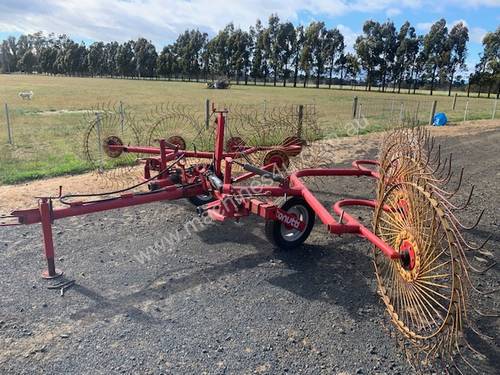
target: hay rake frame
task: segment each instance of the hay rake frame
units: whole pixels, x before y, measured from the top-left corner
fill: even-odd
[[[149,183],[149,192],[123,193],[114,197],[87,201],[81,200],[68,201],[68,199],[78,197],[88,197],[94,195],[62,195],[62,188],[58,196],[46,197],[39,197],[39,204],[37,208],[13,211],[9,216],[18,222],[2,225],[32,224],[41,223],[44,242],[44,252],[47,262],[47,269],[43,273],[43,278],[54,278],[63,274],[55,268],[55,255],[52,234],[52,225],[55,220],[160,201],[167,201],[207,194],[213,195],[214,201],[196,208],[199,215],[206,213],[216,221],[235,219],[254,214],[268,220],[289,221],[296,217],[288,214],[275,205],[255,198],[301,197],[320,219],[330,233],[338,235],[348,233],[357,234],[367,239],[391,259],[401,259],[401,254],[378,238],[366,227],[347,213],[343,207],[352,206],[377,207],[374,200],[350,199],[337,202],[332,206],[339,219],[335,218],[321,203],[301,180],[302,177],[329,176],[346,176],[379,178],[379,173],[366,166],[377,166],[379,162],[371,160],[355,160],[350,168],[303,169],[284,177],[279,173],[280,167],[286,166],[286,154],[295,155],[301,151],[302,143],[279,146],[243,146],[237,151],[224,151],[224,129],[227,110],[213,110],[217,115],[217,125],[214,152],[182,150],[178,145],[159,139],[159,147],[128,146],[114,141],[104,145],[108,154],[114,157],[122,153],[136,153],[150,156],[144,159],[144,174],[143,183]],[[242,163],[237,160],[260,151],[280,151],[279,157],[264,166],[258,167],[249,163]],[[253,186],[237,185],[255,176],[262,176],[272,184]],[[204,159],[211,162],[195,164],[195,167],[185,168],[181,161],[189,158]],[[233,165],[241,167],[245,173],[233,177]],[[53,200],[59,200],[69,207],[53,208]],[[154,176],[150,176],[153,170],[159,172]]]
[[[428,134],[420,130],[396,133],[381,153],[382,160],[354,160],[350,168],[315,168],[301,169],[289,174],[282,174],[282,167],[287,166],[288,156],[297,156],[304,146],[300,139],[294,138],[276,147],[246,146],[238,143],[228,150],[225,141],[225,125],[227,110],[212,109],[217,116],[214,148],[213,152],[182,149],[186,146],[179,139],[159,140],[159,147],[127,146],[116,136],[104,141],[103,148],[109,157],[116,157],[124,153],[144,154],[144,179],[132,188],[148,184],[148,192],[130,192],[131,188],[116,191],[102,199],[78,200],[74,198],[103,196],[103,194],[62,195],[62,188],[57,197],[39,197],[38,208],[13,211],[8,218],[13,221],[0,225],[41,224],[47,269],[41,275],[49,280],[63,274],[56,268],[52,226],[55,220],[155,202],[210,195],[210,200],[196,207],[198,215],[209,215],[214,221],[237,220],[254,214],[265,219],[266,236],[277,247],[292,249],[302,244],[309,236],[317,216],[331,235],[354,234],[366,239],[374,246],[374,262],[380,294],[393,324],[413,346],[413,355],[423,354],[426,360],[439,358],[453,362],[454,354],[461,354],[459,344],[464,339],[461,333],[467,322],[468,290],[477,291],[469,279],[469,271],[486,272],[494,263],[482,270],[472,267],[465,256],[465,249],[479,250],[469,246],[458,229],[474,229],[483,213],[472,227],[463,226],[451,211],[462,208],[470,202],[470,196],[462,207],[451,204],[449,200],[458,190],[448,193],[444,188],[451,180],[451,156],[442,163],[440,149],[431,157],[434,145]],[[336,177],[340,176],[367,177],[378,181],[377,199],[343,199],[331,205],[333,213],[324,206],[302,180],[309,177]],[[369,229],[346,211],[346,207],[367,207],[374,210],[374,230]],[[273,154],[264,165],[256,166],[249,161],[248,156],[263,151]],[[257,175],[263,179],[260,185],[244,184]],[[68,206],[60,208],[52,207],[55,199]],[[442,287],[451,288],[449,296],[437,291]],[[285,197],[285,204],[279,205],[272,199]],[[196,163],[188,167],[185,159],[196,159]],[[245,172],[234,175],[235,166]],[[462,182],[462,171],[459,178],[459,188]],[[446,256],[451,259],[439,263]],[[445,275],[443,268],[451,268]]]

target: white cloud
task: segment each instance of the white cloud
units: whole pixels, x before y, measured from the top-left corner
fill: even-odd
[[[102,40],[106,41],[115,40],[121,41],[144,36],[160,46],[175,39],[179,33],[188,28],[198,28],[212,35],[231,21],[244,29],[254,24],[257,17],[266,18],[272,13],[278,13],[282,19],[297,22],[309,18],[324,19],[328,17],[339,17],[353,12],[364,13],[368,17],[377,11],[394,16],[409,9],[417,10],[431,7],[435,0],[242,0],[229,2],[224,0],[56,0],[0,0],[0,31],[25,33],[38,31],[64,33],[76,39]],[[461,8],[485,6],[500,6],[500,0],[440,0],[440,4],[456,6]],[[432,23],[422,23],[417,25],[418,29],[426,32]]]
[[[423,22],[421,23],[417,23],[416,28],[421,31],[424,32],[428,32],[432,26],[434,22]]]
[[[344,43],[348,52],[353,52],[353,47],[357,37],[360,33],[355,32],[350,28],[347,26],[338,23],[337,27],[344,37]]]
[[[470,27],[469,33],[470,41],[477,43],[482,43],[482,41],[484,37],[487,32],[488,31],[483,28],[479,27],[472,27],[471,29]]]
[[[393,17],[398,15],[402,13],[402,11],[400,9],[396,8],[388,8],[386,11],[386,15],[389,17]]]

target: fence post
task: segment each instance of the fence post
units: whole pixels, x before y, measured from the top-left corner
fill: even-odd
[[[97,145],[99,153],[99,172],[104,172],[103,163],[102,147],[101,140],[101,120],[100,113],[96,111],[96,125]]]
[[[492,115],[492,120],[496,119],[495,118],[497,106],[498,98],[496,99],[495,99]]]
[[[418,125],[419,125],[419,111],[420,103],[418,100],[417,103],[415,111],[415,124]]]
[[[120,120],[121,132],[123,136],[124,130],[124,118],[123,103],[124,102],[120,101],[120,110],[119,108],[120,114]]]
[[[298,106],[298,119],[297,136],[298,138],[302,138],[303,127],[303,123],[304,107],[302,104]]]
[[[8,143],[12,145],[13,144],[11,128],[10,123],[9,111],[7,103],[4,103],[5,111],[6,122],[7,128],[8,139]]]
[[[437,104],[437,100],[434,100],[432,103],[432,105],[430,113],[429,121],[429,125],[432,125],[434,116],[436,112]]]
[[[399,117],[400,121],[400,124],[403,124],[404,116],[404,102],[402,102],[400,108],[400,113]]]
[[[464,121],[468,120],[467,119],[468,109],[469,104],[469,100],[467,100],[464,113]]]
[[[452,105],[452,110],[455,110],[456,106],[457,98],[457,93],[455,93],[453,98]]]
[[[207,98],[205,102],[205,123],[206,129],[209,129],[210,121],[210,100]]]
[[[353,120],[354,119],[356,118],[358,103],[358,98],[356,95],[353,99],[352,116]]]
[[[391,102],[391,106],[390,121],[393,122],[393,118],[394,118],[393,114],[394,110],[395,101],[394,97]]]

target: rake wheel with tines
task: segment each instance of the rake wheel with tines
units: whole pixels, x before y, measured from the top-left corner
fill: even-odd
[[[420,369],[429,363],[434,363],[439,359],[447,366],[451,365],[461,372],[456,363],[457,357],[470,368],[477,370],[462,354],[465,349],[478,353],[464,338],[464,330],[470,327],[469,320],[471,313],[469,295],[471,291],[479,292],[470,279],[470,273],[475,271],[481,273],[494,266],[494,262],[481,271],[470,264],[465,249],[479,250],[486,244],[487,240],[479,247],[474,248],[468,244],[461,231],[475,229],[484,211],[479,216],[474,226],[465,227],[453,212],[465,208],[470,202],[473,188],[461,208],[450,201],[458,192],[462,183],[463,168],[458,177],[458,186],[451,191],[444,190],[453,175],[451,163],[452,155],[441,161],[441,147],[435,148],[434,140],[423,128],[407,128],[392,132],[386,139],[380,154],[377,207],[374,213],[373,227],[375,235],[401,253],[401,260],[395,262],[379,252],[374,252],[374,262],[379,293],[392,322],[403,337],[407,340],[404,346],[411,364]]]
[[[124,147],[130,144],[138,144],[140,141],[140,132],[136,126],[134,120],[124,110],[122,105],[118,108],[109,105],[101,105],[87,112],[84,117],[85,127],[83,137],[83,158],[87,162],[98,178],[104,179],[106,184],[117,185],[122,178],[127,178],[136,165],[140,156],[131,154],[124,153],[122,149],[112,147],[120,146]]]

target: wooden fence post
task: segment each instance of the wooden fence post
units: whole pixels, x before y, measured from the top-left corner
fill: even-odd
[[[492,120],[496,119],[495,118],[497,106],[498,98],[496,98],[494,103],[492,115]]]
[[[121,132],[123,136],[124,130],[124,118],[123,103],[124,102],[120,101],[120,109],[119,107],[120,120]]]
[[[468,120],[467,119],[468,110],[469,104],[469,100],[467,100],[464,113],[464,121]]]
[[[353,99],[352,116],[353,119],[357,118],[356,117],[358,105],[358,98],[356,95]]]
[[[297,137],[302,139],[303,125],[304,107],[302,104],[298,106],[298,120],[297,133]]]
[[[9,111],[7,102],[4,105],[5,111],[6,123],[7,127],[8,143],[12,145],[13,144],[11,128],[10,123]]]
[[[434,100],[432,103],[432,105],[430,113],[429,121],[429,125],[432,125],[434,116],[436,112],[437,104],[437,100]]]
[[[455,110],[456,106],[457,98],[457,93],[455,93],[454,96],[452,104],[452,110]]]
[[[205,121],[206,129],[209,129],[210,121],[210,100],[207,98],[205,102]]]

